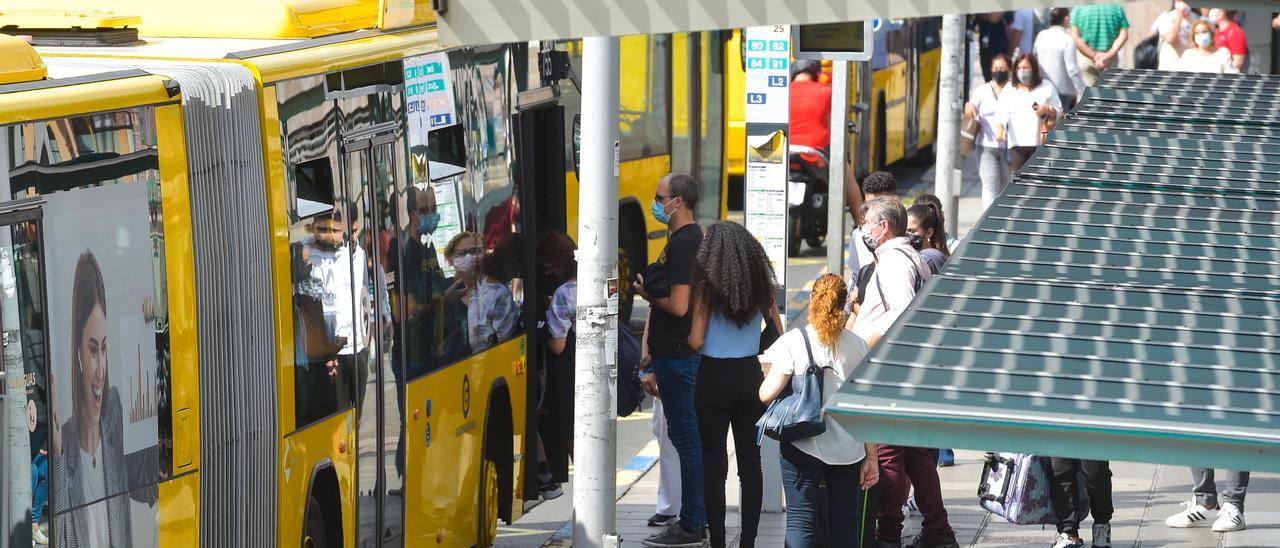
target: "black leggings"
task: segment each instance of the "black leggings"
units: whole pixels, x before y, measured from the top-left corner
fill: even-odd
[[[733,431],[741,495],[739,509],[742,518],[741,547],[752,547],[757,534],[763,495],[763,484],[759,446],[756,442],[756,424],[765,410],[764,404],[760,402],[758,392],[764,378],[757,357],[720,359],[702,356],[698,372],[695,404],[704,464],[704,491],[711,546],[717,548],[726,546],[725,520],[726,508],[725,488],[728,468],[726,440],[730,425]]]
[[[1085,477],[1086,489],[1089,499],[1088,505],[1095,524],[1110,523],[1114,510],[1112,496],[1112,474],[1107,461],[1051,457],[1051,465],[1054,478],[1051,487],[1051,496],[1058,521],[1058,533],[1066,533],[1074,537],[1078,536],[1080,515],[1084,513],[1079,506],[1079,475],[1082,470]]]

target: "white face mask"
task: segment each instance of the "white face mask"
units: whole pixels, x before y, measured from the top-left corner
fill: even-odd
[[[1195,36],[1195,41],[1198,46],[1202,48],[1206,48],[1212,44],[1213,40],[1212,36],[1208,33],[1197,33]]]
[[[477,263],[476,256],[469,254],[456,258],[453,262],[455,269],[465,272],[473,272]]]

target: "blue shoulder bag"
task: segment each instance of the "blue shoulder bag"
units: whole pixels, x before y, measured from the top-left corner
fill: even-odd
[[[814,360],[810,342],[806,329],[802,327],[800,331],[804,340],[808,357],[808,363],[802,374],[793,374],[790,383],[770,404],[757,424],[757,444],[761,441],[762,435],[781,441],[788,442],[817,436],[825,432],[822,409],[823,396],[824,372],[830,366],[819,366]]]

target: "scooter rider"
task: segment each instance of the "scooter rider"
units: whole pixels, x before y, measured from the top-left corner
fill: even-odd
[[[817,81],[822,70],[819,62],[808,60],[797,60],[792,65],[792,81],[790,87],[790,144],[801,145],[821,150],[825,154],[829,147],[830,133],[830,115],[832,91],[830,87]]]

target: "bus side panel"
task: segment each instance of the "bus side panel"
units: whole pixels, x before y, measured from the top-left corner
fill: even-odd
[[[171,359],[170,385],[173,434],[173,458],[171,474],[175,476],[199,469],[200,445],[198,351],[193,243],[190,210],[187,163],[181,107],[177,104],[156,107],[156,117],[164,231],[165,237]],[[193,518],[198,511],[198,497],[195,505],[187,509]],[[162,512],[162,521],[183,516],[167,516]]]
[[[514,431],[523,432],[524,389],[512,372],[515,367],[523,367],[524,338],[518,337],[407,383],[406,400],[408,423],[406,431],[405,501],[406,517],[405,546],[470,546],[477,542],[480,471],[488,397],[495,382],[504,381],[511,392]],[[523,444],[523,437],[512,437],[513,451],[519,452]],[[495,409],[495,413],[508,411]]]
[[[725,44],[724,91],[725,104],[724,113],[726,122],[725,143],[725,153],[729,176],[742,177],[745,172],[745,76],[741,53],[741,30],[735,30]]]
[[[200,495],[200,473],[195,472],[159,484],[159,546],[184,546],[199,547],[199,523],[198,514]]]
[[[877,71],[874,76],[877,86],[877,92],[882,90],[885,103],[885,138],[886,150],[884,156],[886,166],[904,158],[907,108],[907,63],[901,62]]]
[[[658,180],[670,172],[671,156],[664,154],[641,159],[621,162],[619,181],[619,198],[634,197],[645,211],[643,231],[647,241],[648,255],[651,261],[660,255],[666,242],[665,233],[658,237],[650,238],[649,232],[665,231],[666,226],[659,226],[654,218],[647,213],[655,192]],[[567,233],[577,242],[578,216],[577,201],[579,185],[575,172],[569,171],[566,175],[566,198],[570,207],[566,208]],[[634,267],[638,273],[640,267]]]
[[[933,144],[936,138],[938,117],[938,110],[939,76],[941,56],[941,48],[937,48],[920,53],[919,70],[918,143],[921,149]]]
[[[306,509],[311,490],[311,481],[318,469],[332,466],[338,481],[344,546],[354,546],[355,520],[355,474],[354,411],[348,409],[286,436],[281,446],[282,470],[280,477],[279,546],[300,546]]]

